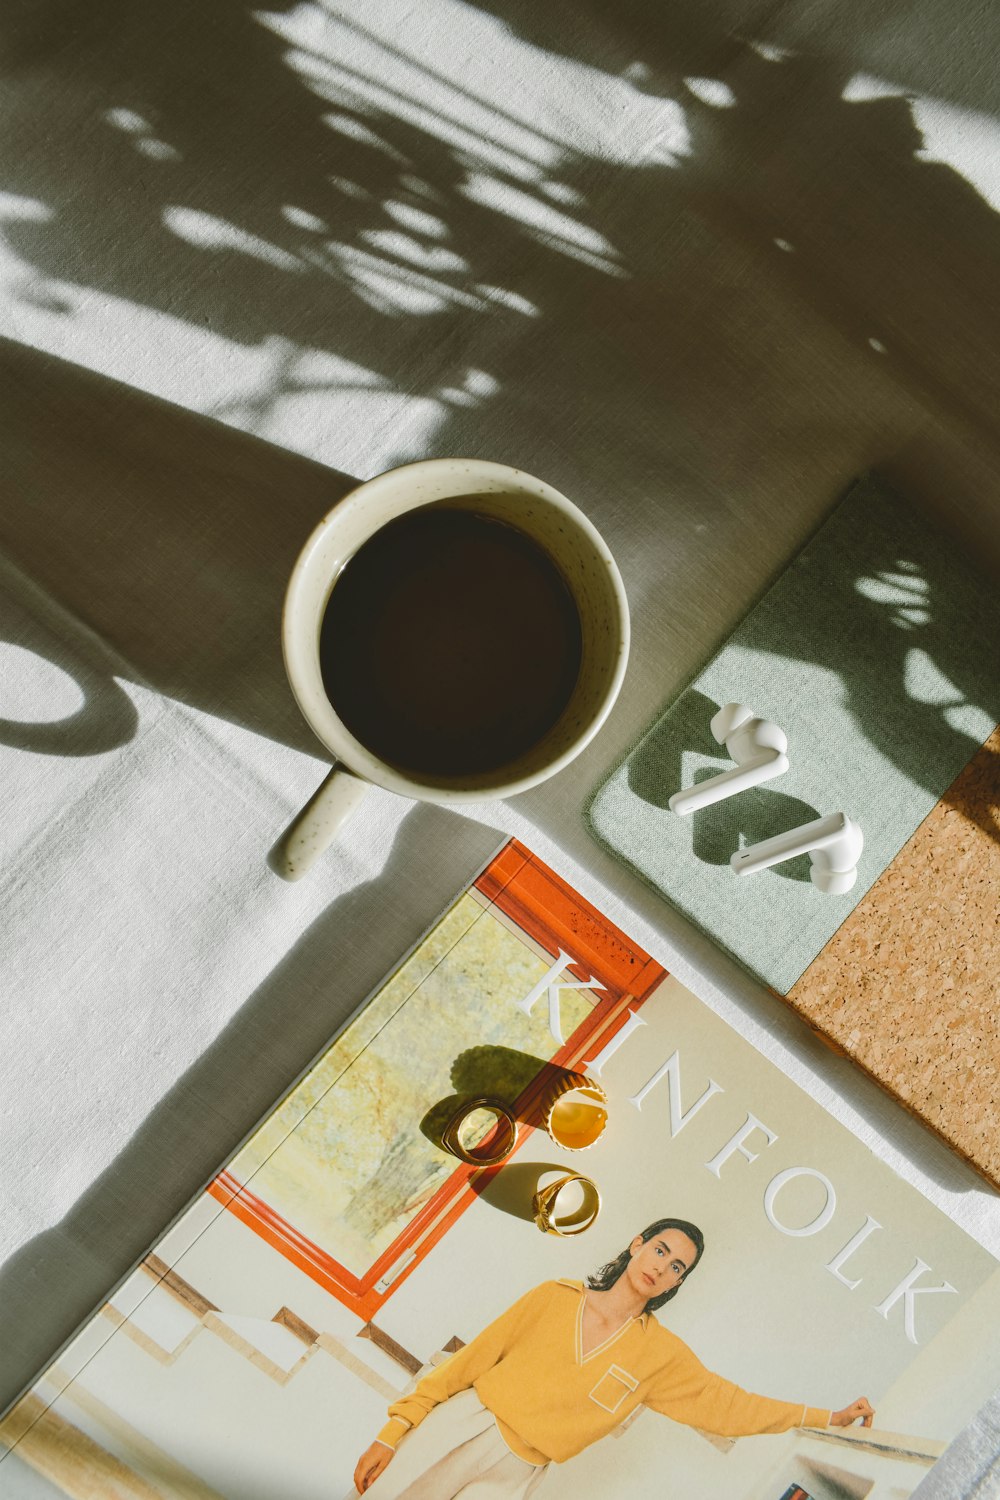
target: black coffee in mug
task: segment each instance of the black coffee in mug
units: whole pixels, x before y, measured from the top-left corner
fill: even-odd
[[[320,663],[325,690],[336,713],[353,736],[375,756],[413,775],[463,777],[494,771],[516,760],[555,725],[574,691],[582,657],[581,623],[574,598],[549,554],[518,528],[475,511],[475,496],[467,500],[412,510],[385,525],[363,544],[337,576],[320,629]]]

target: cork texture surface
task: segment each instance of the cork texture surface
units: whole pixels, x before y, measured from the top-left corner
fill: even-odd
[[[863,899],[786,995],[789,1002],[816,1028],[919,1116],[997,1187],[1000,1185],[1000,728],[996,729]]]

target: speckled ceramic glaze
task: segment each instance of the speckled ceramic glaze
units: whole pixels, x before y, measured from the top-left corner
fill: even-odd
[[[478,459],[433,459],[394,469],[361,485],[339,502],[310,536],[293,571],[286,596],[282,635],[286,670],[298,705],[318,738],[339,762],[340,784],[327,782],[313,801],[312,826],[296,867],[284,872],[295,877],[317,854],[355,803],[361,788],[344,783],[343,773],[412,798],[447,803],[506,797],[532,788],[565,766],[588,744],[606,718],[622,685],[629,647],[628,608],[620,573],[603,539],[579,509],[545,482],[510,467]],[[320,627],[336,576],[362,544],[389,521],[424,505],[447,506],[450,502],[516,526],[542,546],[555,561],[576,602],[582,629],[582,659],[577,684],[564,712],[548,732],[516,760],[497,770],[466,777],[421,775],[419,779],[377,758],[349,732],[332,707],[323,686],[319,653]]]

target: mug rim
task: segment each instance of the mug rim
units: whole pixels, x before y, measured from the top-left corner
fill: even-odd
[[[415,800],[445,804],[480,802],[516,796],[557,774],[583,751],[604,724],[619,694],[627,666],[631,637],[628,602],[618,565],[599,531],[575,504],[548,483],[523,470],[489,460],[457,456],[419,460],[394,467],[356,485],[337,501],[314,527],[296,559],[284,597],[281,626],[282,647],[286,675],[298,708],[321,744],[347,772],[384,789]],[[303,597],[312,556],[350,509],[356,508],[360,497],[371,497],[378,489],[394,487],[404,476],[433,478],[457,467],[480,478],[492,479],[522,493],[530,494],[559,510],[582,532],[605,563],[618,618],[618,655],[605,689],[587,722],[560,752],[541,766],[516,777],[504,776],[504,767],[478,775],[476,786],[462,786],[463,777],[421,780],[373,754],[346,726],[326,694],[322,694],[325,711],[319,724],[302,676],[310,648],[302,641],[301,610],[307,606]],[[374,527],[348,555],[353,556],[388,520]],[[437,501],[418,498],[400,514]],[[332,579],[323,604],[324,610],[336,578]],[[545,549],[558,567],[558,557]]]

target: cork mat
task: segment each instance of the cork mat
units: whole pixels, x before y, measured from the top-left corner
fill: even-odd
[[[943,533],[871,474],[857,484],[696,677],[592,795],[585,817],[598,840],[704,932],[924,1119],[991,1180],[1000,1182],[1000,1147],[994,1110],[1000,1047],[990,1008],[997,1003],[1000,950],[996,910],[1000,881],[995,785],[1000,698],[995,642],[1000,638],[1000,592]],[[788,735],[790,768],[782,777],[686,817],[669,812],[669,795],[733,765],[708,728],[717,707],[734,700],[779,723]],[[856,883],[845,895],[825,895],[813,886],[806,856],[739,879],[728,862],[737,849],[839,810],[861,823],[866,838]]]
[[[998,1187],[1000,1174],[1000,733],[997,729],[835,935],[788,993],[788,1001],[820,1032],[913,1110]]]

